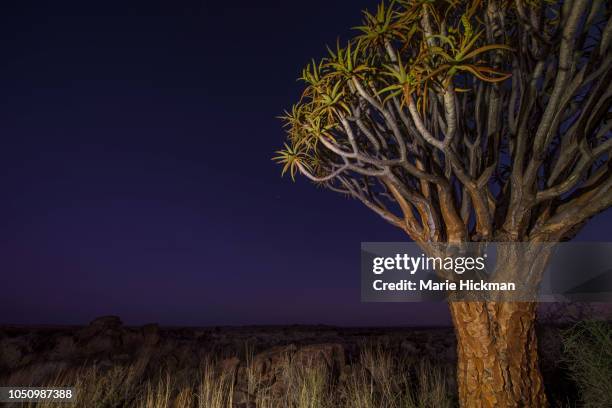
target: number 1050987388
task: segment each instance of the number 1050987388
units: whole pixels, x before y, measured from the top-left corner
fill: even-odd
[[[75,400],[76,393],[74,387],[0,387],[0,402],[38,402],[43,401],[66,402],[76,401]]]

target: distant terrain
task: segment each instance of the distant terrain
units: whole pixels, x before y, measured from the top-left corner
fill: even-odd
[[[324,326],[261,326],[190,328],[160,327],[155,324],[133,327],[123,325],[118,316],[103,316],[82,327],[40,327],[0,326],[0,385],[78,385],[81,399],[88,394],[91,405],[81,400],[81,406],[203,407],[350,406],[360,400],[359,406],[454,406],[456,353],[454,331],[450,328],[347,328]],[[567,401],[575,397],[575,389],[561,363],[563,349],[558,326],[541,325],[539,332],[542,366],[551,400]]]

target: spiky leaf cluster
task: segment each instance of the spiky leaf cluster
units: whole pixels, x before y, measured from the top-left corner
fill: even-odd
[[[354,37],[329,49],[326,58],[308,63],[299,79],[306,85],[299,101],[282,117],[287,133],[286,145],[274,157],[293,178],[298,173],[327,188],[353,196],[419,241],[492,239],[499,232],[512,239],[526,239],[540,222],[540,236],[561,230],[548,224],[564,199],[609,162],[610,136],[610,56],[610,5],[600,1],[588,2],[522,1],[396,0],[381,3],[374,12],[365,11]],[[591,99],[595,93],[605,98],[598,103]],[[582,152],[584,157],[570,157],[570,153]],[[590,180],[598,184],[607,179]]]

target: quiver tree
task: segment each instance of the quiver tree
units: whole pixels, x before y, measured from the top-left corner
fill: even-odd
[[[297,173],[328,189],[356,198],[391,224],[405,231],[412,240],[423,245],[433,242],[557,242],[571,239],[588,219],[608,208],[612,202],[611,173],[612,28],[611,3],[601,0],[545,1],[541,0],[507,1],[407,0],[380,4],[374,14],[366,11],[357,35],[344,45],[337,45],[326,58],[308,64],[301,75],[306,87],[299,101],[283,117],[287,131],[287,142],[275,158],[293,178]],[[535,309],[534,303],[475,301],[449,304],[458,337],[458,381],[461,406],[469,407],[546,406],[546,400],[538,367],[534,327]]]

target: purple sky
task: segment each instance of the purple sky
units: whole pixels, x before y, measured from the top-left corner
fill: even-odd
[[[152,322],[173,325],[212,325],[317,323],[348,325],[402,325],[441,324],[449,322],[445,304],[361,304],[359,282],[359,245],[361,241],[399,241],[407,238],[358,203],[300,181],[292,183],[270,159],[285,137],[276,116],[297,99],[301,87],[295,80],[304,64],[360,21],[360,10],[373,1],[312,1],[306,2],[268,1],[209,1],[83,2],[40,5],[23,1],[0,5],[0,38],[3,55],[0,73],[0,182],[3,197],[0,201],[0,323],[55,324],[84,323],[101,314],[119,314],[129,324]],[[607,241],[612,225],[610,211],[589,225],[580,238]]]

